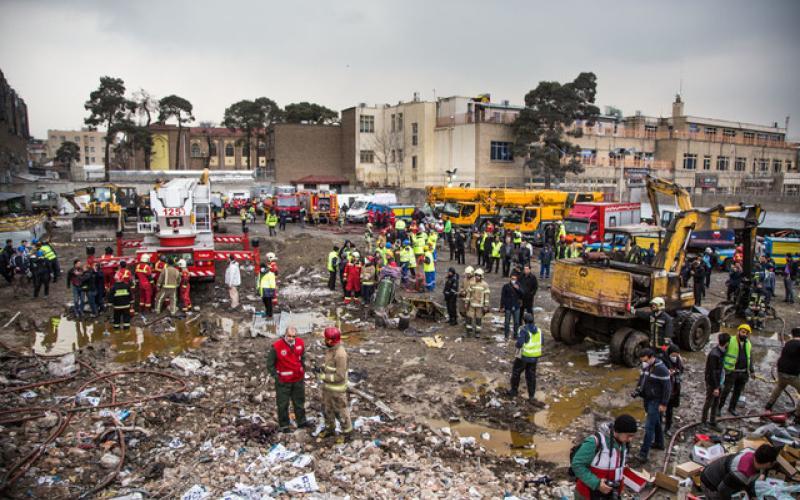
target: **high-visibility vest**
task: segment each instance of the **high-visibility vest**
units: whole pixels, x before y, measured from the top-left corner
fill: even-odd
[[[395,224],[395,229],[398,231],[404,231],[406,228],[406,224],[404,220],[402,219],[398,219]]]
[[[502,243],[498,241],[496,241],[492,243],[491,256],[493,258],[499,258],[502,245]]]
[[[336,266],[334,265],[334,261],[338,258],[338,254],[336,251],[332,251],[328,253],[327,264],[327,268],[329,272],[335,272],[336,270]]]
[[[484,232],[481,236],[479,242],[479,248],[482,253],[484,250],[484,245],[486,240],[488,236],[486,232]]]
[[[428,242],[431,246],[435,247],[437,242],[438,242],[438,234],[434,231],[433,233],[432,231],[428,238]]]
[[[724,353],[723,367],[726,372],[731,372],[735,370],[735,366],[739,355],[739,343],[738,338],[732,338],[729,343],[725,355]],[[745,342],[746,364],[747,362],[746,370],[749,370],[751,362],[751,344],[748,338]]]
[[[274,214],[270,214],[267,218],[266,222],[269,227],[274,227],[277,225],[278,221],[278,217]]]
[[[41,246],[41,249],[44,255],[43,255],[46,260],[51,261],[56,259],[56,255],[54,251],[50,245],[49,244],[45,244]]]
[[[533,332],[529,331],[529,340],[522,346],[521,355],[524,357],[533,358],[537,358],[541,356],[542,338],[540,329],[535,326]]]
[[[135,273],[140,274],[144,274],[148,275],[151,273],[151,269],[149,264],[147,263],[141,262],[139,263],[138,263],[135,269]]]
[[[415,255],[415,254],[411,247],[405,247],[406,257],[407,255],[408,268],[411,269],[415,269],[417,266]]]
[[[449,234],[451,232],[452,228],[452,224],[450,220],[449,219],[445,221],[444,226],[444,232],[445,234]]]
[[[608,482],[615,481],[620,483],[619,491],[621,492],[623,488],[623,474],[626,460],[627,450],[626,446],[617,447],[613,446],[613,436],[598,432],[594,438],[596,441],[596,453],[590,465],[590,469],[591,473],[600,479]],[[591,497],[591,491],[589,487],[579,479],[576,483],[576,491],[583,498],[587,499]]]
[[[521,231],[517,230],[516,229],[513,233],[513,243],[517,244],[521,244],[522,240],[522,235]]]
[[[425,273],[431,272],[435,272],[435,263],[434,258],[432,252],[425,252],[425,256],[426,260],[423,265],[423,269]]]
[[[263,291],[266,289],[276,289],[276,280],[274,272],[267,272],[260,278],[259,283],[257,289],[259,295],[263,297]]]
[[[413,241],[414,255],[421,255],[424,251],[424,247],[427,239],[424,233],[419,233],[414,236]]]

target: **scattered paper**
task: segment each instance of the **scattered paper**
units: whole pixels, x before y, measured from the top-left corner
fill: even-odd
[[[287,491],[297,493],[306,493],[318,491],[318,487],[314,473],[310,473],[298,477],[284,484]]]
[[[210,494],[205,486],[195,484],[181,496],[181,500],[204,500],[210,497]]]

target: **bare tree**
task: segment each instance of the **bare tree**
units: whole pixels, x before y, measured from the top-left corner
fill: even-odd
[[[403,143],[402,134],[397,132],[388,132],[384,130],[375,133],[373,140],[374,148],[373,149],[376,161],[384,168],[385,174],[385,185],[389,186],[389,175],[390,167],[394,169],[397,175],[398,185],[400,184],[400,178],[402,169]]]

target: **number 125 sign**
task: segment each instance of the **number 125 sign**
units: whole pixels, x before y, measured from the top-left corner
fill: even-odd
[[[181,216],[185,215],[185,212],[183,207],[171,208],[166,208],[165,206],[164,211],[164,215],[167,216]]]

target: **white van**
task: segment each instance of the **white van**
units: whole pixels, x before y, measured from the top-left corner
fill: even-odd
[[[376,203],[388,205],[397,203],[397,199],[395,193],[375,193],[373,194],[363,195],[356,198],[347,213],[347,221],[353,223],[365,223],[368,217],[367,206],[371,203]]]

